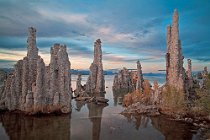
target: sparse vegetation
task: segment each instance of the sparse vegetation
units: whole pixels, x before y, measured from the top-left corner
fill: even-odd
[[[157,107],[160,108],[160,109],[162,113],[174,116],[187,117],[197,117],[195,118],[201,117],[205,118],[205,117],[209,116],[210,112],[210,74],[204,77],[204,84],[203,88],[197,88],[196,90],[196,94],[197,98],[193,101],[189,101],[186,97],[186,93],[183,91],[178,91],[174,88],[169,86],[162,87],[160,95],[159,93],[158,95],[160,99],[160,102],[158,102]],[[159,88],[158,84],[155,80],[154,85],[152,90],[151,85],[148,80],[145,80],[143,84],[143,86],[144,90],[142,94],[140,91],[134,91],[124,96],[124,101],[123,99],[124,106],[128,107],[129,105],[134,104],[138,102],[143,105],[151,105],[153,104],[152,100],[154,99],[151,97],[155,95],[153,95]]]
[[[148,80],[144,80],[143,87],[144,90],[143,93],[140,91],[138,91],[136,90],[131,93],[128,93],[128,94],[124,96],[123,103],[125,107],[126,105],[126,107],[134,103],[140,102],[145,105],[147,105],[151,103],[151,99],[152,93],[151,95],[152,90],[151,85]]]
[[[154,83],[153,88],[155,91],[158,90],[159,86],[158,82],[155,80]]]
[[[166,86],[162,93],[162,99],[161,106],[162,108],[170,110],[171,112],[182,113],[186,111],[187,107],[187,103],[185,99],[184,92],[182,91],[178,91],[174,88],[172,87]]]
[[[204,82],[204,87],[200,89],[196,89],[196,92],[198,97],[194,102],[194,107],[192,109],[196,114],[207,115],[209,115],[210,113],[210,74],[208,74],[205,79]]]
[[[144,94],[150,94],[151,92],[151,83],[150,85],[149,80],[144,80],[143,84]]]

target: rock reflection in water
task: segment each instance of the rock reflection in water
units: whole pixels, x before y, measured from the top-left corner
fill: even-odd
[[[100,139],[101,125],[102,117],[103,109],[107,106],[109,105],[107,104],[98,104],[91,102],[93,103],[87,103],[83,101],[77,101],[76,104],[77,109],[75,110],[80,111],[83,106],[84,108],[86,103],[88,110],[88,117],[90,121],[92,124],[92,140],[98,140]]]
[[[150,120],[150,118],[146,116],[142,115],[135,115],[129,114],[125,114],[123,115],[127,118],[128,122],[132,123],[133,122],[135,126],[136,130],[139,130],[140,126],[144,126],[142,127],[146,128]]]
[[[87,106],[89,110],[89,118],[92,123],[92,140],[98,140],[100,139],[101,125],[102,116],[103,108],[107,106],[107,104],[100,104],[98,105],[94,103],[88,103]]]
[[[193,132],[192,130],[196,128],[192,126],[192,125],[175,121],[174,120],[170,120],[164,117],[165,116],[159,116],[161,117],[157,117],[151,118],[152,122],[152,125],[164,135],[166,140],[191,140],[193,136]]]
[[[150,123],[156,129],[163,134],[166,140],[190,140],[193,138],[193,134],[195,135],[196,133],[192,133],[197,131],[195,130],[196,128],[189,124],[183,123],[176,121],[167,119],[165,116],[152,117],[148,117],[143,115],[138,115],[124,114],[124,115],[130,123],[134,123],[136,130],[139,130],[140,127],[147,128],[147,125]],[[195,131],[193,131],[194,129]]]
[[[76,101],[76,105],[75,103],[76,107],[76,110],[79,111],[80,111],[83,106],[85,106],[86,102],[84,101]]]
[[[22,114],[3,113],[5,114],[0,114],[0,122],[4,128],[10,140],[47,140],[45,139],[54,140],[69,140],[70,138],[70,115],[54,116],[44,116],[40,117],[30,116],[25,116]]]
[[[115,107],[117,104],[122,104],[124,96],[125,95],[129,93],[129,90],[127,89],[122,89],[118,90],[113,90],[114,104]]]

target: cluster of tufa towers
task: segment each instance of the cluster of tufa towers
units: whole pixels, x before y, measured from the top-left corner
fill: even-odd
[[[42,59],[38,54],[38,49],[36,45],[36,29],[30,26],[27,31],[29,32],[27,41],[28,45],[27,50],[27,56],[17,62],[14,68],[14,71],[8,75],[4,83],[3,89],[0,95],[0,109],[17,110],[23,111],[27,113],[49,113],[56,112],[67,113],[71,112],[71,102],[72,96],[71,81],[70,66],[71,66],[68,55],[66,45],[54,44],[50,51],[51,55],[50,63],[47,67]],[[181,43],[179,36],[179,26],[178,22],[179,18],[177,10],[175,10],[173,15],[172,24],[167,27],[167,42],[166,65],[166,85],[174,88],[178,91],[183,91],[189,96],[193,86],[192,71],[191,60],[187,59],[188,65],[188,70],[186,71],[183,66],[183,62],[184,58],[182,54]],[[105,93],[105,83],[103,71],[101,42],[98,38],[94,44],[94,60],[90,67],[90,73],[87,82],[83,87],[81,84],[81,75],[78,76],[77,83],[77,87],[75,91],[75,95],[87,96],[91,96],[92,93]],[[141,64],[137,60],[137,71],[129,71],[128,69],[124,68],[115,75],[113,85],[113,90],[125,89],[128,91],[138,90],[140,93],[144,93],[143,84],[144,80],[143,77]]]
[[[173,18],[172,21],[172,25],[167,26],[167,42],[166,63],[166,86],[176,89],[177,91],[184,92],[186,93],[187,97],[189,97],[193,90],[193,85],[192,68],[191,61],[189,58],[187,61],[188,64],[187,71],[183,68],[184,58],[182,51],[181,42],[179,36],[179,26],[178,22],[179,18],[177,10],[174,10]],[[132,91],[136,90],[142,93],[143,93],[144,89],[143,88],[143,83],[144,81],[142,73],[141,65],[139,61],[137,61],[137,71],[129,71],[128,69],[124,68],[118,72],[115,76],[113,84],[113,91],[119,90],[123,89],[129,92]]]
[[[51,57],[49,66],[45,66],[43,59],[38,55],[38,49],[36,45],[36,29],[32,27],[28,27],[28,35],[27,44],[28,42],[27,51],[27,56],[22,59],[24,60],[19,60],[15,66],[13,73],[9,74],[6,80],[4,85],[4,89],[1,95],[1,107],[10,110],[20,110],[25,112],[34,113],[47,113],[59,111],[58,112],[66,113],[70,112],[71,108],[70,104],[71,100],[71,76],[69,71],[70,67],[70,64],[68,56],[65,45],[55,44],[51,49]]]
[[[42,58],[38,54],[38,49],[36,45],[36,29],[32,27],[28,27],[27,52],[27,56],[20,60],[15,64],[14,71],[8,75],[4,83],[3,89],[0,95],[0,109],[7,109],[11,111],[15,110],[19,110],[30,114],[43,113],[49,113],[56,112],[67,113],[71,112],[71,102],[72,96],[71,81],[70,66],[71,66],[68,55],[66,45],[54,44],[50,52],[51,53],[50,64],[46,67]],[[90,75],[87,82],[86,91],[91,92],[97,93],[105,91],[105,82],[103,74],[101,43],[99,38],[95,43],[94,48],[94,60],[90,68]]]

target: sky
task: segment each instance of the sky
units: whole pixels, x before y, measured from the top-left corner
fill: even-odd
[[[27,30],[31,25],[37,29],[37,46],[39,49],[39,54],[44,60],[47,66],[50,60],[50,48],[55,43],[66,44],[72,69],[88,69],[93,59],[93,45],[96,39],[100,38],[102,42],[103,60],[104,69],[111,69],[127,67],[128,68],[136,68],[136,61],[139,59],[142,65],[143,72],[156,72],[160,69],[165,69],[166,37],[166,26],[171,24],[174,9],[177,9],[179,13],[179,29],[182,46],[183,54],[185,58],[185,66],[189,57],[192,61],[193,71],[202,70],[205,65],[210,69],[210,0],[52,0],[0,0],[0,68],[13,67],[17,60],[21,59],[26,55],[27,41]]]

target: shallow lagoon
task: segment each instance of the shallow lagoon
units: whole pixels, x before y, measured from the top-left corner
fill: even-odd
[[[70,115],[52,116],[41,116],[43,117],[25,116],[20,114],[16,114],[4,113],[0,114],[0,140],[47,140],[45,139],[54,140],[90,140],[118,140],[116,139],[124,140],[147,139],[155,140],[159,139],[176,140],[200,139],[200,135],[199,130],[189,124],[178,122],[168,119],[163,116],[155,117],[149,117],[140,115],[134,116],[129,115],[125,116],[118,114],[124,109],[118,102],[118,97],[124,95],[120,94],[113,94],[111,86],[114,76],[110,75],[105,76],[106,84],[106,93],[105,97],[109,99],[109,105],[97,105],[93,103],[85,104],[81,102],[72,101],[72,112]],[[144,77],[150,81],[157,80],[160,84],[164,84],[164,79],[163,75],[157,76],[150,76],[148,75]],[[75,82],[77,77],[73,75],[72,78],[72,84],[73,90],[75,87]],[[82,76],[83,80],[82,83],[84,84],[88,76]]]

